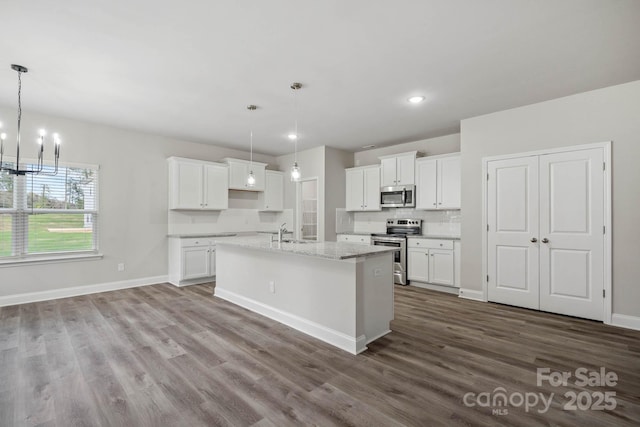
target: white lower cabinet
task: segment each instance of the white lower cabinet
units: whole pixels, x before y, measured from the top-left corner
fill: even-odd
[[[408,243],[407,271],[409,280],[439,285],[450,286],[459,286],[459,271],[458,267],[459,263],[455,258],[459,258],[460,248],[459,242],[451,240],[441,239],[409,238]]]
[[[371,235],[362,235],[342,234],[337,234],[337,241],[340,242],[356,243],[359,244],[371,245]]]
[[[169,282],[176,286],[183,286],[207,282],[212,280],[216,273],[215,254],[215,242],[210,238],[181,238],[177,237],[169,239]]]
[[[411,281],[429,282],[429,266],[428,257],[429,253],[428,249],[416,248],[408,248],[407,267],[408,265],[408,279]]]

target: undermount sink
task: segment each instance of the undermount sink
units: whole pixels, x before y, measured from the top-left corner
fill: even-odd
[[[315,243],[315,241],[307,240],[302,240],[286,239],[282,239],[282,243],[291,243],[302,244],[311,243]]]

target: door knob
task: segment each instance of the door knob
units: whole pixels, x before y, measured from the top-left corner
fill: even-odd
[[[537,242],[537,238],[534,237],[529,240],[533,243]]]
[[[550,241],[546,238],[544,238],[540,241],[542,241],[542,243],[547,243]]]

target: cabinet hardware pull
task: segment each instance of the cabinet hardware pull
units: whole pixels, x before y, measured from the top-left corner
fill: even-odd
[[[534,237],[529,240],[533,243],[536,243],[537,242],[537,238]]]
[[[547,243],[550,241],[546,238],[544,238],[540,241],[542,241],[542,243]]]

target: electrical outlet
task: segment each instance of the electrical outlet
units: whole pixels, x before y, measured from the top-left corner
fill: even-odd
[[[119,263],[117,266],[117,270],[121,272],[125,270],[125,264],[123,263]]]
[[[271,293],[275,293],[275,282],[273,281],[269,281],[269,290]]]

